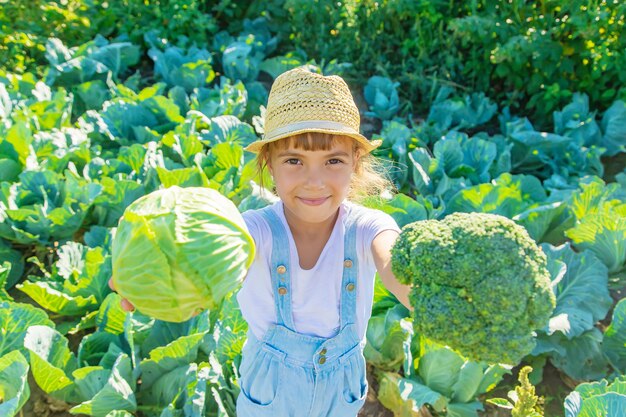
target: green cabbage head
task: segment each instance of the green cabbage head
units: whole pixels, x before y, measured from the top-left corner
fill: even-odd
[[[156,191],[140,198],[128,206],[118,227],[112,246],[113,270],[113,282],[118,293],[132,303],[142,313],[164,321],[179,322],[189,319],[196,313],[205,309],[215,309],[226,295],[239,286],[254,258],[255,252],[254,242],[236,206],[228,199],[213,189],[195,187],[185,188],[173,187]]]
[[[400,282],[414,286],[409,297],[414,310],[414,322],[417,332],[432,340],[447,345],[471,360],[517,365],[536,345],[534,330],[542,329],[547,323],[555,306],[555,297],[552,291],[546,256],[523,227],[502,216],[484,213],[453,213],[441,220],[418,221],[405,226],[392,249],[392,270]]]

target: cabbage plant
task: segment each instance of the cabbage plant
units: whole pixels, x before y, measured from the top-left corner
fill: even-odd
[[[254,243],[236,206],[228,199],[213,189],[197,187],[182,188],[174,186],[169,188],[155,191],[133,202],[126,210],[113,241],[113,282],[118,293],[129,300],[142,313],[164,321],[181,322],[190,318],[199,311],[216,309],[224,297],[239,286],[255,255]]]

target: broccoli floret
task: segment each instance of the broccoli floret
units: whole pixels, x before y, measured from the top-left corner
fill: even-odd
[[[546,325],[555,306],[555,297],[551,289],[546,256],[522,227],[506,217],[483,213],[454,213],[441,220],[416,221],[404,227],[392,250],[392,270],[400,282],[413,286],[410,296],[416,330],[431,340],[448,345],[469,359],[494,363],[518,364],[536,346],[533,331]]]

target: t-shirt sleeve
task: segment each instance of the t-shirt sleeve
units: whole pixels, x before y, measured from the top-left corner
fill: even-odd
[[[382,232],[388,230],[392,230],[400,232],[400,228],[394,219],[390,215],[379,210],[371,209],[367,209],[367,215],[362,217],[363,221],[361,225],[361,233],[364,251],[367,253],[371,252],[371,245],[375,237]]]

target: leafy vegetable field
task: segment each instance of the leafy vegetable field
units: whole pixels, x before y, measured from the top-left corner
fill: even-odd
[[[121,310],[119,297],[107,287],[112,268],[111,243],[123,211],[135,200],[155,190],[171,186],[212,188],[230,199],[240,211],[263,207],[274,199],[260,188],[252,157],[242,149],[263,133],[263,106],[275,76],[300,64],[325,74],[340,74],[347,80],[361,109],[363,134],[384,143],[376,152],[399,192],[365,202],[392,215],[401,226],[420,220],[437,220],[455,212],[500,214],[523,226],[545,254],[556,307],[547,324],[532,336],[535,348],[518,363],[507,365],[473,361],[417,332],[408,311],[377,281],[365,352],[371,387],[362,416],[515,416],[626,416],[626,83],[625,3],[617,1],[531,1],[293,0],[260,1],[140,0],[0,0],[0,416],[235,416],[239,363],[247,329],[232,292],[219,307],[176,324]],[[480,346],[482,357],[490,357],[503,346]],[[506,323],[506,310],[493,309],[494,321]],[[526,302],[503,292],[507,306]]]

